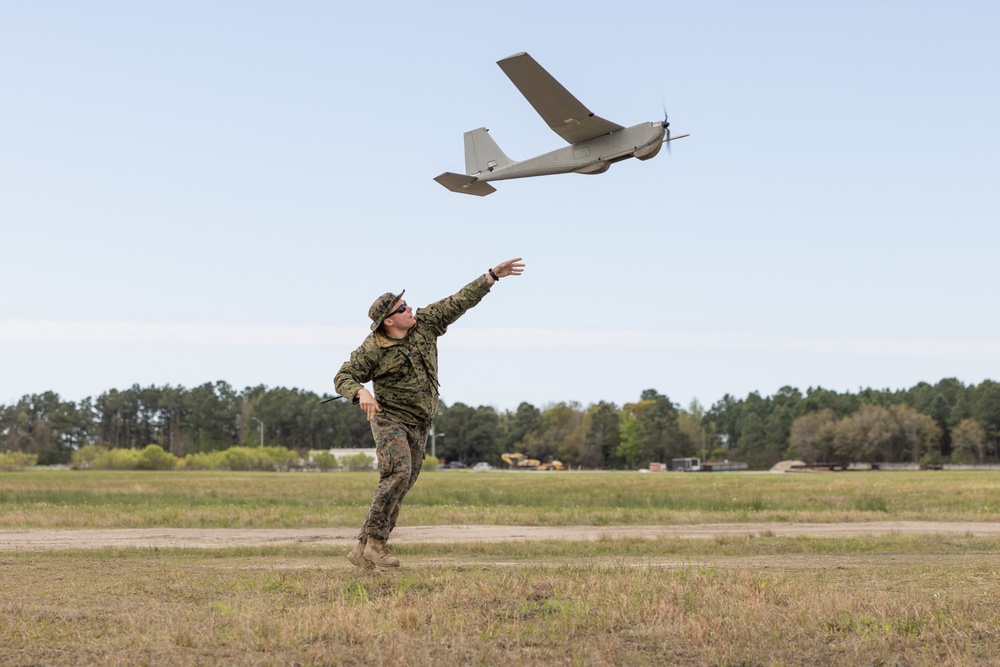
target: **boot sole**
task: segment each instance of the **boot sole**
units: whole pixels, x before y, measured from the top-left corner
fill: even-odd
[[[363,556],[357,558],[352,551],[347,556],[347,558],[352,564],[366,572],[371,572],[376,570],[375,564],[371,561]]]
[[[367,560],[373,564],[373,565],[385,568],[396,568],[400,566],[400,562],[398,560],[394,563],[384,563],[368,557],[364,556]]]

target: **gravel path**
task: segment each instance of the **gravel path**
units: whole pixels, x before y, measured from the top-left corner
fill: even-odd
[[[651,526],[573,526],[539,527],[476,525],[398,527],[391,540],[397,544],[410,543],[485,542],[528,540],[583,540],[668,537],[680,539],[713,538],[720,536],[750,535],[801,536],[847,536],[909,534],[949,534],[983,536],[1000,536],[1000,523],[973,522],[963,523],[929,522],[873,522],[869,523],[754,523]],[[164,528],[160,529],[90,529],[78,530],[0,529],[0,551],[44,551],[48,550],[153,547],[216,548],[305,543],[322,543],[350,548],[356,538],[356,528],[306,529],[198,529]]]

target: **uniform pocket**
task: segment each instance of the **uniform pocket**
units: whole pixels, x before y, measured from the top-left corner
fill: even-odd
[[[401,462],[399,446],[401,441],[405,446],[406,440],[406,432],[400,425],[377,413],[371,423],[372,434],[376,445],[376,453],[378,465],[380,472],[385,475],[393,473]]]

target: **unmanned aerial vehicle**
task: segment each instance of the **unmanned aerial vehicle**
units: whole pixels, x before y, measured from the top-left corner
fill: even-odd
[[[633,157],[646,160],[656,156],[662,147],[669,142],[689,135],[671,136],[665,110],[663,120],[642,123],[626,128],[593,114],[527,53],[522,52],[503,59],[497,63],[550,128],[571,145],[526,160],[514,161],[506,156],[484,127],[464,133],[466,174],[445,172],[434,179],[450,191],[483,197],[497,190],[488,182],[493,181],[565,173],[599,174],[608,170],[613,163]]]

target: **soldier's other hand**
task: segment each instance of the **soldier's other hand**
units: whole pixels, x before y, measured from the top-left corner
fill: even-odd
[[[525,265],[521,260],[522,258],[518,257],[498,264],[493,270],[498,278],[502,278],[508,276],[518,276],[523,272]]]
[[[366,415],[367,420],[370,421],[374,417],[376,413],[381,411],[380,407],[372,394],[367,389],[361,388],[358,393],[359,399],[359,404],[361,408]]]

